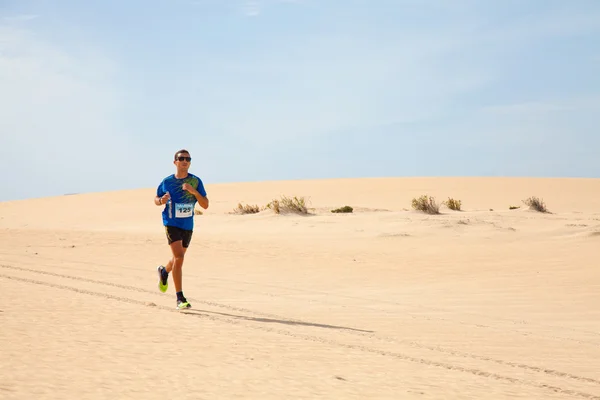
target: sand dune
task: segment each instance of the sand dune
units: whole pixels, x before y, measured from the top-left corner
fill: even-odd
[[[154,189],[82,194],[0,203],[0,340],[4,344],[0,364],[0,398],[5,399],[234,399],[515,399],[600,399],[600,271],[597,260],[600,247],[600,179],[468,178],[385,178],[206,184],[212,206],[196,219],[196,231],[184,265],[184,290],[193,307],[189,312],[176,312],[172,282],[167,294],[158,292],[155,267],[169,258],[158,207],[152,204]],[[263,205],[283,195],[307,197],[311,211],[309,215],[276,215],[268,209],[256,214],[238,215],[230,213],[239,203]],[[411,199],[424,194],[432,195],[440,202],[450,197],[462,200],[462,212],[442,207],[439,216],[411,210]],[[530,196],[542,197],[551,213],[531,211],[521,201]],[[329,210],[346,205],[354,207],[352,214],[334,214]]]

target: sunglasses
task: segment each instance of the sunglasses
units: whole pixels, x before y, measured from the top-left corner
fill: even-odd
[[[184,160],[189,162],[193,159],[190,157],[186,157],[180,156],[175,159],[179,161],[184,161]]]

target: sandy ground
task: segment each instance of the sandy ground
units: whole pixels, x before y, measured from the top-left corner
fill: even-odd
[[[187,312],[176,311],[172,281],[166,295],[158,292],[156,266],[167,262],[169,254],[158,208],[152,204],[154,189],[74,195],[0,203],[0,399],[9,399],[452,399],[600,399],[600,180],[582,179],[421,178],[389,178],[206,185],[212,207],[196,218],[196,231],[184,264],[184,290],[193,307]],[[312,215],[275,215],[268,210],[252,215],[229,214],[238,203],[262,205],[282,195],[308,197]],[[442,214],[433,216],[411,210],[411,198],[425,193],[435,196],[439,202],[451,197],[463,200],[463,212],[441,208]],[[544,214],[528,210],[521,201],[530,196],[541,196],[552,213]],[[355,207],[353,214],[333,214],[329,210],[346,205]]]

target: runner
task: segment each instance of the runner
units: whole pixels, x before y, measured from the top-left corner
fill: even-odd
[[[201,179],[188,172],[191,164],[191,155],[186,149],[180,149],[174,156],[175,173],[163,179],[158,186],[154,201],[157,206],[164,206],[162,213],[162,218],[168,243],[171,249],[172,257],[165,266],[161,265],[157,268],[159,277],[159,290],[163,293],[167,291],[169,274],[173,272],[173,281],[175,286],[178,310],[192,307],[183,294],[182,283],[182,270],[185,254],[190,244],[194,226],[194,210],[196,202],[203,208],[208,209],[209,201]]]

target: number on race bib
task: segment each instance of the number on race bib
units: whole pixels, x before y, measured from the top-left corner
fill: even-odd
[[[177,203],[175,205],[175,217],[178,218],[184,218],[191,217],[193,214],[193,204]]]

